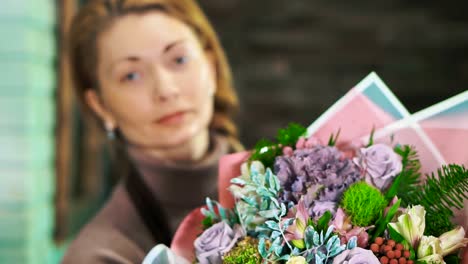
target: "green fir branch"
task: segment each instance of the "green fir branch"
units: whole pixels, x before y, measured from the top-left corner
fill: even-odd
[[[421,164],[418,158],[417,153],[414,148],[408,145],[398,145],[393,149],[397,154],[401,156],[402,160],[402,169],[401,173],[397,176],[385,194],[386,199],[389,201],[395,196],[401,199],[401,206],[406,207],[410,202],[413,198],[413,194],[418,191],[420,180],[421,174],[420,172]]]
[[[442,166],[442,168],[437,171],[437,178],[433,173],[429,175],[425,183],[419,186],[417,191],[412,194],[410,201],[411,204],[416,205],[418,204],[423,206],[426,211],[426,234],[437,236],[452,229],[453,225],[451,219],[453,216],[453,209],[463,209],[463,201],[468,198],[468,172],[464,166],[454,165]]]

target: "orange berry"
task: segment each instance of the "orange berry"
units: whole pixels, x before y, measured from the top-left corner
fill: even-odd
[[[391,246],[392,248],[395,247],[396,244],[394,240],[388,240],[387,243],[387,245]]]
[[[375,243],[380,246],[381,245],[383,244],[384,240],[382,237],[378,237],[375,239]]]
[[[395,256],[395,258],[399,259],[402,255],[402,254],[401,250],[394,250]]]
[[[372,252],[377,253],[378,253],[380,248],[379,249],[379,244],[378,246],[375,242],[374,244],[371,244],[370,248]]]
[[[414,264],[414,261],[413,260],[409,260],[405,263],[410,264]]]
[[[391,259],[395,258],[395,255],[394,251],[391,250],[387,252],[386,255],[389,259]]]
[[[406,258],[409,258],[411,254],[410,255],[410,251],[406,250],[403,252],[403,256]]]
[[[407,262],[406,258],[402,257],[400,258],[399,259],[399,264],[407,264]]]
[[[392,247],[387,245],[385,246],[384,247],[384,252],[387,252],[392,250]]]
[[[380,263],[383,264],[388,264],[389,263],[389,259],[385,256],[384,256],[380,258]]]
[[[404,247],[401,243],[397,243],[399,244],[396,244],[395,248],[398,250],[403,250],[404,248]]]
[[[385,250],[385,245],[381,245],[379,251],[381,252],[379,253],[384,253],[385,252],[384,248]]]
[[[389,263],[392,264],[398,264],[398,260],[394,259],[391,259]]]

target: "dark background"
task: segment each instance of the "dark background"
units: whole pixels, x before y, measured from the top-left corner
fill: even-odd
[[[468,1],[404,1],[398,0],[376,1],[358,0],[348,1],[326,0],[199,0],[200,4],[217,31],[231,63],[242,107],[239,120],[242,142],[249,148],[261,137],[273,138],[277,130],[294,121],[307,126],[351,88],[372,71],[376,72],[410,111],[415,112],[468,89]]]

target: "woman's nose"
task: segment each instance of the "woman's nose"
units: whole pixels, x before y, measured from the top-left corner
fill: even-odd
[[[158,102],[163,102],[179,98],[180,91],[174,74],[167,70],[163,69],[156,69],[154,74],[153,95],[154,99]]]

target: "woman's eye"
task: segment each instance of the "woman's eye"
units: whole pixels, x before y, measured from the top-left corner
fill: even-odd
[[[141,77],[139,73],[135,72],[131,72],[127,74],[126,74],[123,79],[123,81],[134,81],[140,79],[140,77]]]
[[[175,61],[178,65],[182,65],[187,63],[188,59],[186,56],[179,56],[181,57],[177,57],[175,60]]]

